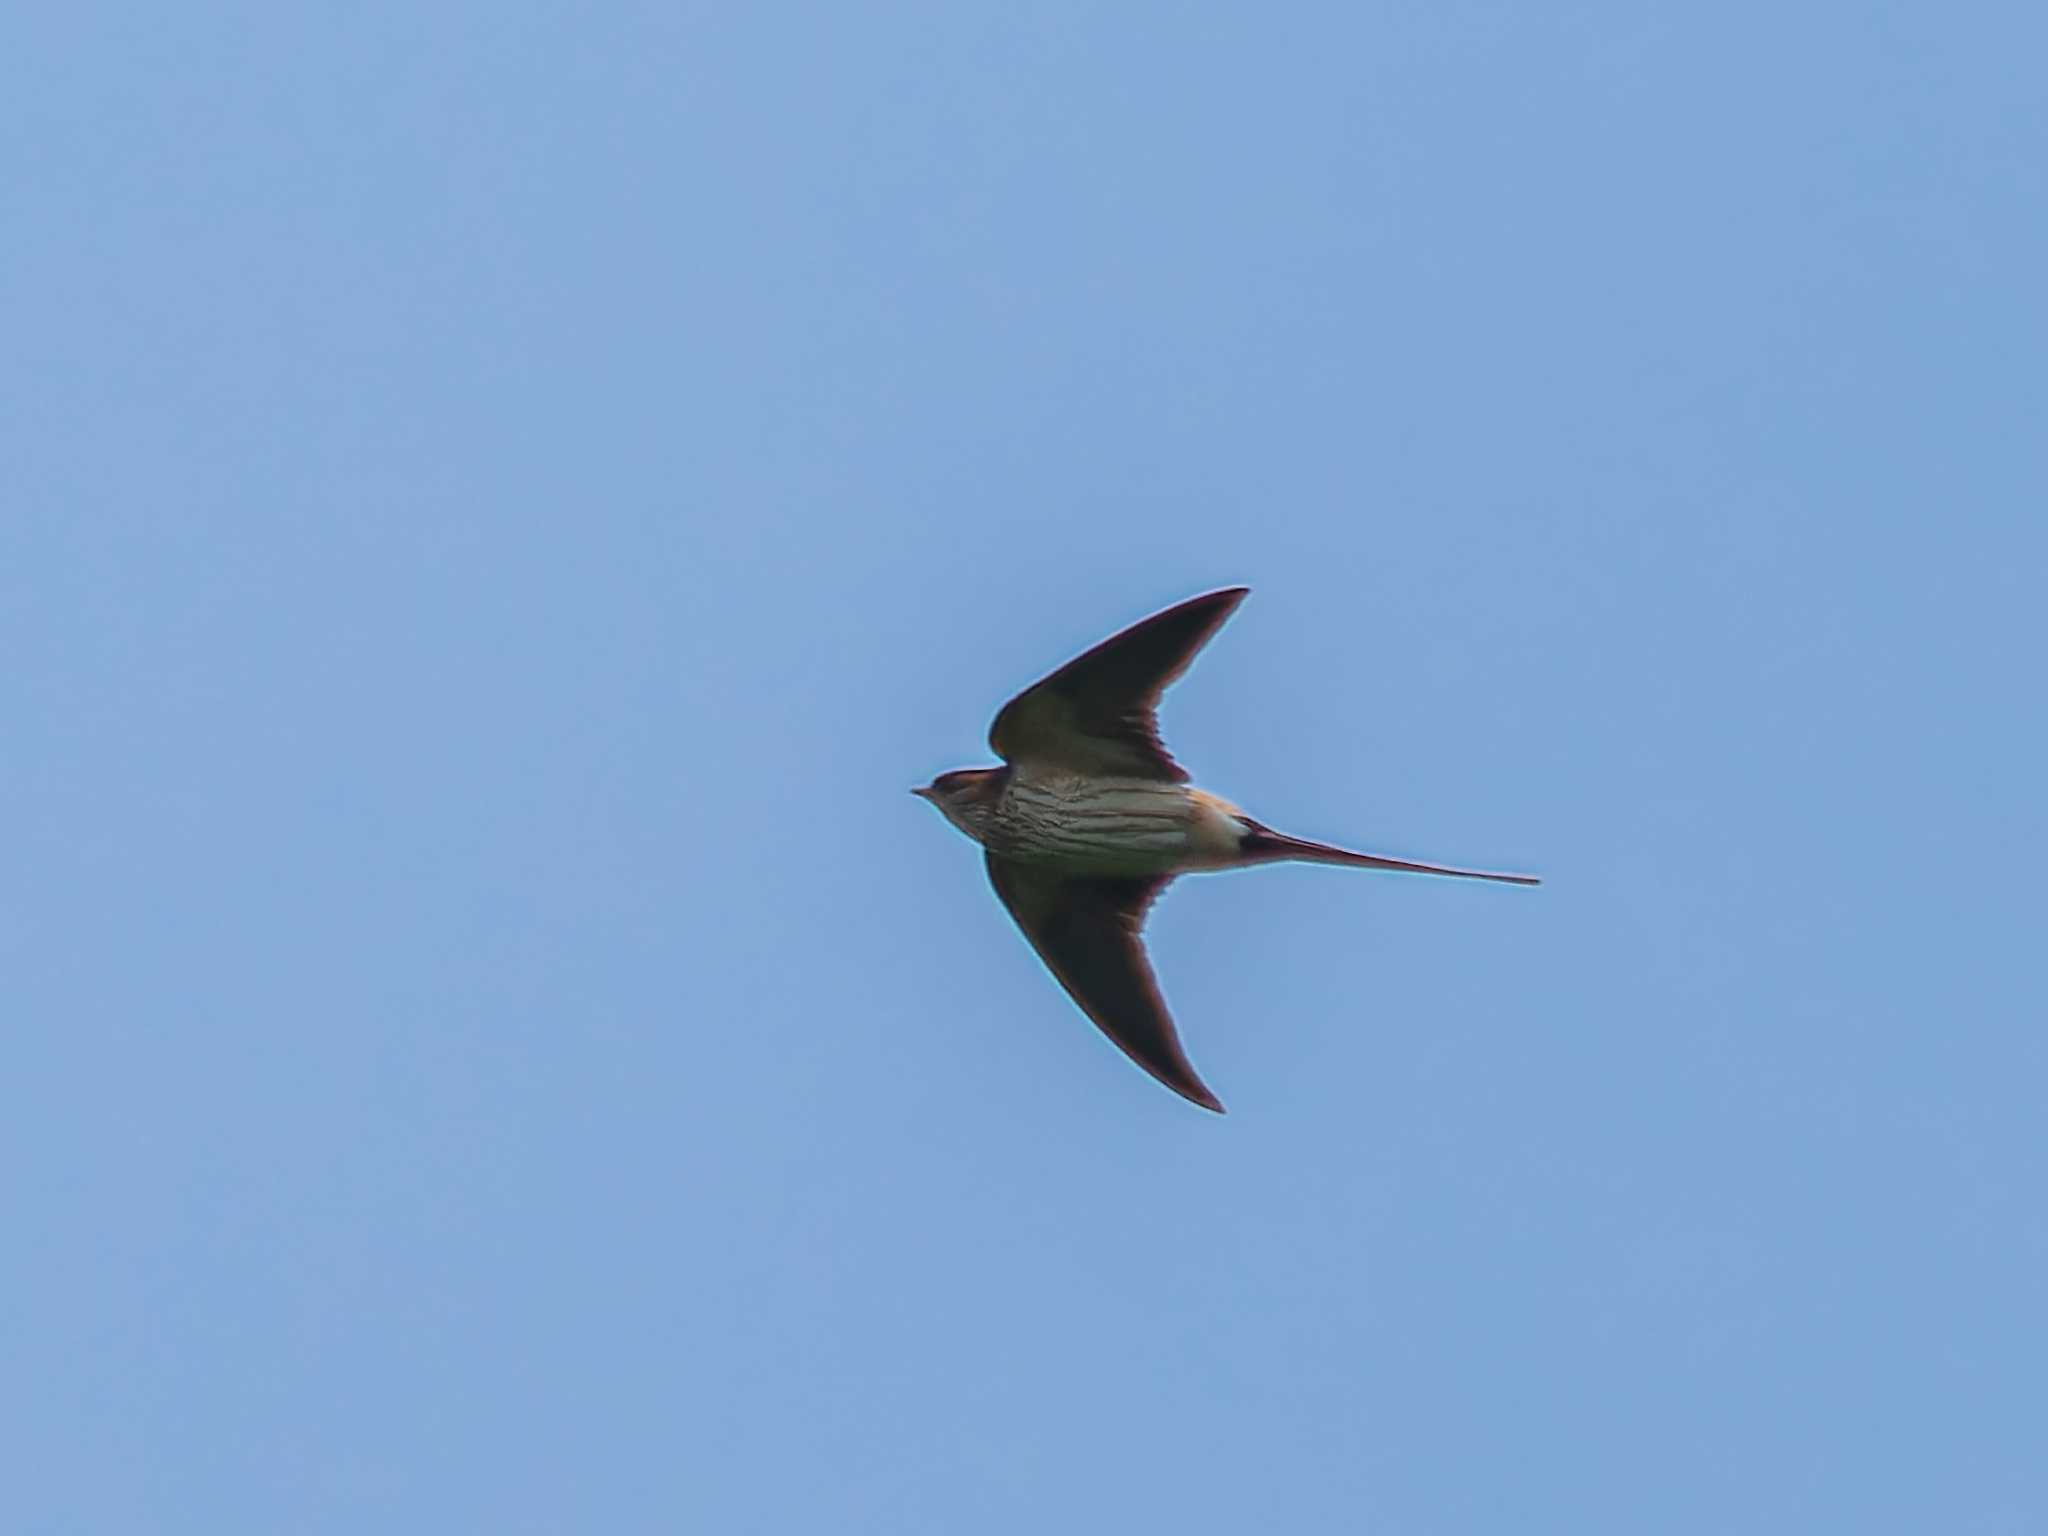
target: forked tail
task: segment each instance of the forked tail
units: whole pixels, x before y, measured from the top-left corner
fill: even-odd
[[[1464,878],[1532,886],[1542,883],[1537,876],[1458,868],[1359,853],[1311,841],[1290,837],[1255,823],[1239,849],[1246,862],[1297,861]]]

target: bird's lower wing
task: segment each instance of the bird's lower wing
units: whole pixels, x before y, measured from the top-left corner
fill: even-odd
[[[1138,1065],[1168,1087],[1202,1107],[1221,1113],[1224,1107],[1200,1079],[1183,1050],[1144,951],[1140,933],[1149,905],[1170,878],[1065,878],[989,854],[986,862],[992,886],[1034,949],[1082,1011]]]

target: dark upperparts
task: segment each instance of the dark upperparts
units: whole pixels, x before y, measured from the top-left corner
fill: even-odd
[[[1012,770],[1005,764],[1001,767],[950,771],[936,776],[930,787],[933,792],[949,800],[991,802],[1000,797]]]

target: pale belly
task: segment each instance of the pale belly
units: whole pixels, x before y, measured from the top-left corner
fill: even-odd
[[[1156,780],[1062,777],[1013,778],[998,807],[985,842],[992,851],[1018,861],[1061,868],[1079,874],[1149,876],[1220,866],[1232,862],[1247,828],[1234,807],[1204,792]]]

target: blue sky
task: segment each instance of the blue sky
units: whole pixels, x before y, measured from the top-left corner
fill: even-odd
[[[1440,6],[41,7],[0,22],[8,348],[0,370],[1,962],[4,1524],[28,1531],[2037,1531],[2048,1527],[2041,917],[2048,221],[2038,10],[2016,6],[1558,7]],[[904,789],[985,756],[986,721],[1009,694],[1112,629],[1197,590],[1242,581],[1254,594],[1167,703],[1166,738],[1203,783],[1302,836],[1547,876],[1536,893],[1294,867],[1183,881],[1155,911],[1152,949],[1194,1059],[1233,1113],[1196,1112],[1129,1068],[1063,1001],[987,892],[977,853]]]

